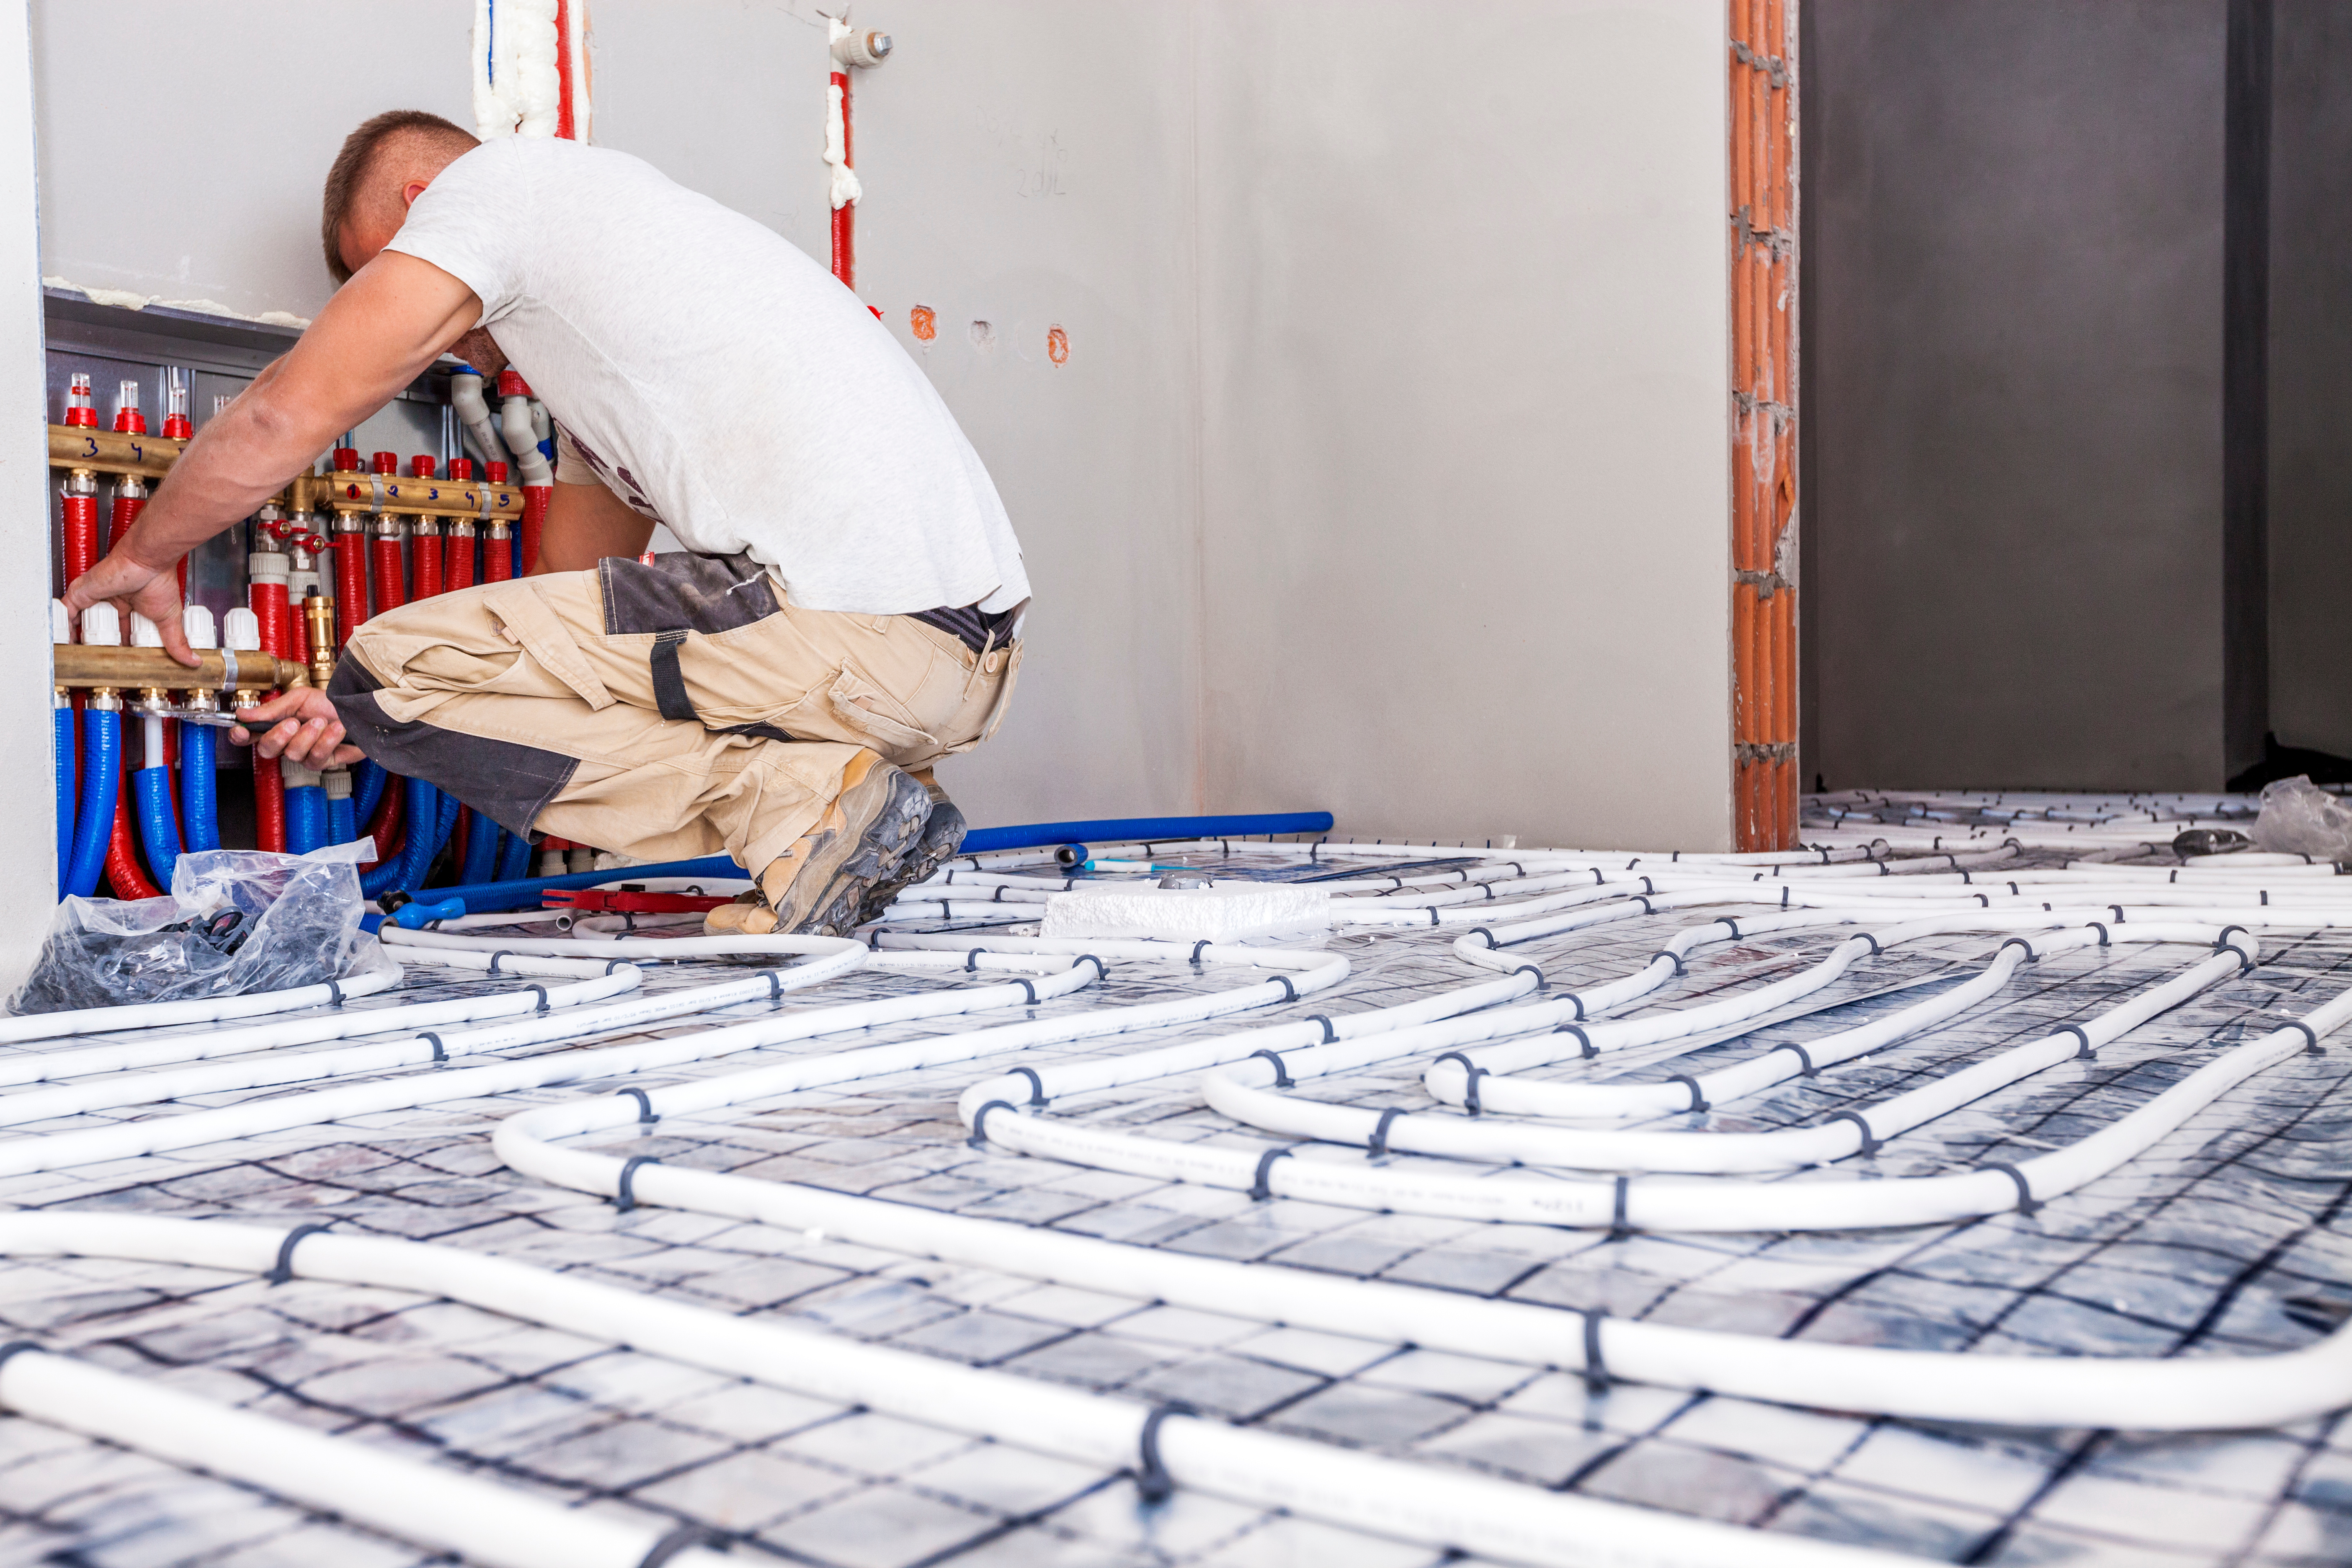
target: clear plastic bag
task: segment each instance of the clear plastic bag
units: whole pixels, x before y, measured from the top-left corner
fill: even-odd
[[[2306,855],[2316,860],[2352,861],[2352,804],[2313,784],[2307,775],[2269,784],[2261,791],[2261,812],[2252,830],[2253,844],[2262,851]]]
[[[301,857],[259,851],[219,850],[181,856],[168,896],[127,901],[68,898],[58,907],[33,972],[7,1004],[16,1015],[226,996],[320,984],[390,962],[359,925],[364,910],[355,863],[361,845],[341,845]]]

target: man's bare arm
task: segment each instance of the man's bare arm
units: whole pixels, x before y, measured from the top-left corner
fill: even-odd
[[[602,482],[587,484],[556,483],[542,532],[539,561],[527,563],[527,574],[592,569],[604,556],[637,557],[646,548],[655,523],[626,505]]]
[[[75,612],[100,600],[121,599],[156,622],[167,648],[184,664],[195,662],[184,642],[173,566],[193,547],[247,516],[321,452],[408,384],[479,320],[480,301],[463,282],[436,266],[403,253],[386,250],[352,275],[289,353],[268,367],[191,443],[129,533],[98,566],[68,586],[65,601]]]

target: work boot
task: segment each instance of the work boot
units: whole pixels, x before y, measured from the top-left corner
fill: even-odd
[[[930,805],[929,816],[915,846],[906,853],[896,871],[869,889],[864,896],[858,917],[860,924],[877,920],[905,888],[928,879],[958,850],[967,830],[966,818],[936,781],[930,768],[914,770],[909,775],[926,787]]]
[[[860,749],[844,771],[841,790],[813,827],[761,872],[758,892],[707,913],[704,929],[710,934],[844,934],[856,926],[864,896],[877,882],[892,875],[921,834],[931,804],[922,785],[870,750]]]

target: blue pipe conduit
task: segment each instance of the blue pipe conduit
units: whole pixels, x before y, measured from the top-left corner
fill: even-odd
[[[354,816],[357,822],[362,824],[372,820],[381,801],[388,775],[380,765],[369,760],[362,759],[352,769],[354,786]]]
[[[498,883],[513,883],[526,879],[530,869],[530,845],[528,837],[502,831],[502,837],[494,876]]]
[[[284,792],[287,847],[289,853],[301,855],[323,847],[327,844],[328,816],[325,794],[320,786],[288,787]]]
[[[470,821],[466,854],[457,879],[461,885],[477,886],[488,883],[494,876],[501,830],[490,818],[468,808]]]
[[[93,897],[102,871],[112,826],[121,781],[121,714],[118,711],[91,709],[84,716],[81,795],[67,892],[70,897]]]
[[[348,795],[338,797],[329,795],[327,801],[329,843],[337,845],[352,843],[358,837],[358,818],[354,797]]]
[[[181,849],[178,826],[172,805],[173,778],[171,769],[161,765],[140,768],[133,779],[140,838],[151,876],[158,885],[168,890]]]
[[[1327,812],[1193,817],[1168,817],[1054,823],[974,830],[967,834],[960,853],[982,853],[1012,848],[1054,847],[1087,840],[1114,843],[1328,832],[1334,818]],[[586,888],[625,879],[700,878],[743,879],[747,872],[730,857],[715,857],[530,879],[509,879],[448,890],[447,898],[461,900],[467,914],[535,908],[545,890]],[[390,884],[415,893],[415,882]],[[372,898],[389,889],[368,889]],[[522,841],[509,838],[509,848]]]
[[[220,844],[217,816],[216,763],[217,730],[205,724],[188,723],[181,725],[181,816],[186,837],[185,849],[191,853],[219,849]]]
[[[61,898],[70,891],[72,861],[75,835],[76,731],[74,710],[68,706],[53,710],[57,850],[57,872]]]

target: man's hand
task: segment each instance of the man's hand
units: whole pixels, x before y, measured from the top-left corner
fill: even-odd
[[[230,729],[230,739],[238,745],[252,745],[262,758],[284,757],[315,771],[353,763],[364,755],[357,747],[342,743],[345,729],[327,695],[313,687],[299,687],[236,715],[243,721]],[[269,726],[257,738],[253,731]]]
[[[167,568],[150,567],[131,555],[126,546],[119,544],[110,555],[67,587],[63,601],[76,616],[91,605],[112,600],[123,615],[124,641],[129,643],[129,614],[134,610],[156,624],[164,649],[180,664],[193,668],[199,662],[186,642],[175,573]]]

